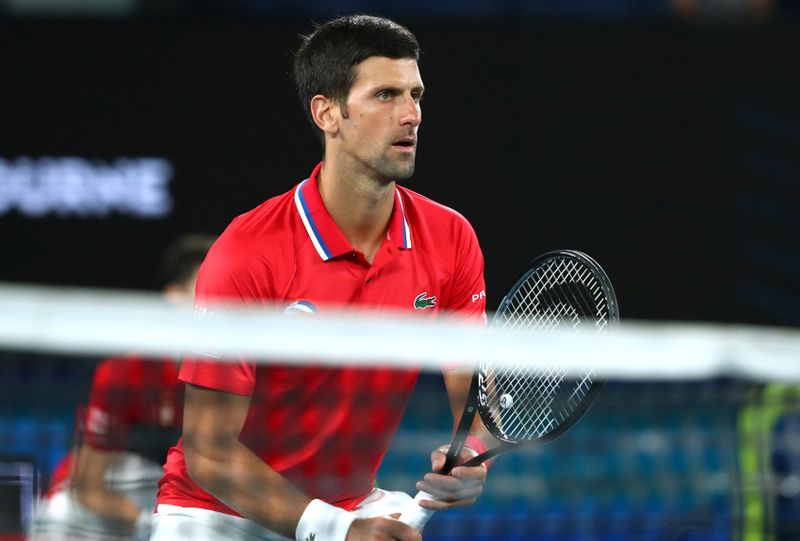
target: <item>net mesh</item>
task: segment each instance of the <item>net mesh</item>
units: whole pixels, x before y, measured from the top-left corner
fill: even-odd
[[[514,331],[530,355],[537,346],[545,359],[564,349],[574,357],[566,372],[575,373],[595,351],[601,359],[606,348],[617,352],[617,364],[601,364],[596,371],[607,382],[589,412],[564,435],[546,444],[522,448],[498,458],[491,468],[484,492],[474,506],[437,513],[425,528],[425,540],[748,540],[786,540],[800,538],[800,382],[800,365],[783,361],[800,358],[800,337],[795,329],[708,329],[702,326],[655,326],[645,335],[623,326],[610,342],[561,341],[561,334],[538,338]],[[39,328],[39,339],[25,342],[0,337],[0,536],[24,539],[59,474],[58,467],[81,440],[79,427],[80,405],[90,404],[94,377],[109,356],[131,355],[131,344],[97,346],[91,327],[60,350],[49,333],[62,324],[57,294],[50,294],[40,307],[49,320]],[[441,376],[444,359],[475,357],[474,330],[423,323],[414,341],[427,340],[426,332],[446,337],[447,351],[405,354],[405,365],[384,348],[373,351],[371,365],[348,362],[355,352],[342,346],[336,358],[320,363],[313,345],[317,334],[307,334],[308,353],[284,356],[278,340],[295,340],[294,331],[284,327],[258,357],[259,365],[274,371],[291,365],[300,371],[349,367],[345,386],[370,377],[368,391],[357,396],[358,412],[343,425],[357,446],[388,445],[376,477],[384,489],[416,493],[415,483],[430,469],[430,451],[450,440],[453,421]],[[180,332],[184,314],[155,307],[161,318],[139,308],[124,311],[124,296],[112,293],[113,304],[120,310],[113,324],[140,333],[142,343],[179,336],[185,350],[192,348],[195,335]],[[375,435],[374,428],[390,403],[402,400],[395,369],[412,364],[422,369],[397,430]],[[152,431],[130,431],[126,444],[139,458],[122,457],[112,471],[116,487],[132,487],[130,475],[150,471],[144,444],[161,436]],[[342,465],[298,473],[293,481],[318,491],[333,490]],[[349,319],[347,328],[333,326],[344,342],[379,331],[374,317],[365,322]],[[664,343],[681,344],[669,373],[659,366]],[[167,340],[159,357],[155,347],[140,358],[154,364],[175,353],[176,344]],[[286,425],[299,425],[311,436],[320,430],[312,417],[285,419]],[[218,319],[219,333],[236,335],[240,320]],[[299,439],[266,439],[249,445],[296,446]],[[684,353],[697,365],[705,358],[707,373],[683,370]],[[141,488],[141,506],[153,505],[155,486]],[[108,531],[81,531],[84,539],[110,539]],[[328,320],[290,323],[314,332]],[[100,320],[107,321],[102,302],[106,295],[93,293]],[[498,349],[497,334],[486,332],[487,350]],[[77,353],[73,342],[80,338],[87,349]],[[384,322],[397,336],[396,320]],[[715,355],[723,348],[727,353],[723,364]],[[361,464],[352,464],[349,472],[359,474]],[[122,386],[113,392],[123,396],[130,387]],[[276,398],[291,403],[291,395]],[[130,537],[119,528],[116,536]]]

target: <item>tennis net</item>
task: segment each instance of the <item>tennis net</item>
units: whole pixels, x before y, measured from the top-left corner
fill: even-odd
[[[82,406],[91,405],[93,381],[106,358],[176,359],[188,351],[212,352],[221,360],[246,357],[268,367],[325,370],[354,366],[355,373],[383,370],[391,377],[381,388],[360,398],[361,415],[346,426],[363,428],[394,399],[395,371],[417,366],[421,371],[397,431],[368,436],[389,443],[376,478],[380,487],[415,494],[415,484],[430,467],[430,451],[450,440],[453,422],[440,372],[486,360],[514,364],[549,360],[577,372],[591,359],[605,386],[591,410],[562,437],[542,445],[523,448],[498,458],[491,467],[484,492],[474,506],[437,513],[425,529],[425,540],[488,539],[589,540],[784,540],[800,538],[800,330],[737,326],[626,322],[604,337],[508,332],[498,328],[480,331],[453,321],[410,320],[392,315],[317,314],[313,317],[286,317],[283,312],[230,311],[206,319],[166,304],[158,297],[120,292],[3,286],[0,295],[0,533],[26,538],[49,497],[68,484],[75,467],[64,469],[63,458],[82,446],[133,450],[149,458],[164,452],[163,441],[176,441],[180,431],[177,412],[159,414],[170,416],[171,430],[129,430],[125,442],[92,442],[85,424],[93,422]],[[160,468],[126,457],[106,482],[111,489],[132,490],[143,508],[152,507]],[[72,532],[78,538],[109,539],[108,529]],[[337,481],[313,471],[315,489],[323,492]],[[124,396],[132,381],[111,381],[113,394]],[[301,445],[297,441],[275,438],[279,446]],[[120,526],[119,536],[134,536]],[[320,428],[308,420],[308,431]]]

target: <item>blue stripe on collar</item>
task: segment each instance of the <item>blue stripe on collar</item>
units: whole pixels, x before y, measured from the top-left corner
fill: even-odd
[[[296,189],[295,194],[295,202],[302,221],[313,244],[320,257],[326,261],[332,258],[331,253],[321,236],[310,212],[302,192],[302,188],[309,179],[305,179]]]

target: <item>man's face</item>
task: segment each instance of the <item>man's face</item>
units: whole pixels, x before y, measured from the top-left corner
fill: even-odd
[[[348,95],[346,107],[342,111],[339,135],[340,143],[337,150],[344,153],[379,177],[388,181],[406,179],[413,175],[417,142],[417,131],[421,121],[420,100],[424,90],[417,63],[414,59],[392,59],[384,57],[370,57],[356,66],[356,77]]]

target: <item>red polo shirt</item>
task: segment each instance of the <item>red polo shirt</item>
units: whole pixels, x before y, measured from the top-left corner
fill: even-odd
[[[483,258],[473,229],[461,215],[403,187],[397,187],[388,231],[371,265],[350,245],[325,208],[316,183],[321,164],[297,187],[236,218],[213,246],[199,272],[196,296],[198,306],[220,301],[285,307],[286,314],[311,313],[333,308],[363,311],[387,309],[408,311],[425,318],[444,311],[462,313],[467,320],[485,321]],[[382,458],[399,423],[418,374],[417,369],[293,366],[245,362],[226,364],[197,359],[184,361],[179,377],[195,385],[252,397],[250,409],[239,439],[278,472],[309,495],[350,510],[369,493]],[[187,475],[181,441],[170,452],[160,487],[158,502],[237,514],[196,485]]]
[[[105,359],[95,370],[85,417],[80,420],[81,439],[83,444],[106,451],[130,450],[134,452],[142,452],[129,437],[132,430],[145,427],[154,428],[178,427],[182,424],[183,406],[183,387],[178,380],[178,366],[174,359],[150,360],[135,356]],[[166,450],[174,441],[175,435],[174,430],[163,433],[150,429],[146,434],[161,441],[146,441],[152,456],[147,456],[161,463],[165,457]],[[48,493],[50,495],[66,487],[68,482],[74,453],[69,453],[55,468]],[[164,441],[168,435],[173,441]]]

